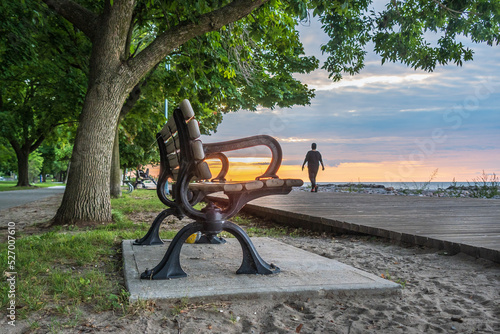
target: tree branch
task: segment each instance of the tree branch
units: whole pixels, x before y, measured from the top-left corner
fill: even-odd
[[[125,51],[124,59],[128,59],[130,56],[130,49],[132,41],[132,37],[134,28],[135,16],[136,15],[135,12],[134,13],[132,16],[131,23],[128,30],[125,48],[124,53]]]
[[[44,128],[39,130],[36,135],[37,137],[36,141],[30,146],[29,151],[30,153],[36,150],[42,143],[51,132],[57,127],[61,125],[78,122],[77,120],[71,120],[73,121],[69,121],[51,124],[48,126]],[[26,141],[30,141],[33,139],[30,139]]]
[[[56,12],[66,19],[83,32],[84,32],[92,41],[96,32],[96,23],[99,17],[94,13],[86,8],[70,0],[41,0],[46,3],[48,7]]]
[[[21,147],[19,143],[15,140],[13,139],[9,139],[9,142],[14,150],[17,156],[19,155],[21,151]]]
[[[147,86],[148,82],[148,81],[153,75],[155,71],[159,65],[159,63],[155,65],[155,66],[149,73],[147,77],[142,81],[135,85],[135,86],[130,93],[120,112],[119,119],[118,123],[120,123],[132,109],[135,105],[139,99],[141,95],[141,89],[146,86]]]
[[[449,13],[458,14],[469,14],[479,16],[480,14],[475,12],[461,11],[455,10],[448,7],[439,1],[437,0],[431,0],[435,3],[440,7],[445,10],[451,12]]]
[[[159,35],[153,42],[136,56],[128,61],[131,73],[137,78],[144,76],[155,64],[159,63],[162,59],[176,48],[193,38],[211,31],[217,30],[229,23],[234,22],[250,14],[255,9],[271,0],[235,0],[227,5],[217,10],[201,15],[193,21],[184,21]]]
[[[79,120],[72,120],[68,121],[59,123],[52,124],[51,127],[53,129],[61,125],[69,124],[74,123],[79,123]]]
[[[41,135],[30,147],[29,152],[30,153],[34,152],[42,143],[45,139],[45,135]]]

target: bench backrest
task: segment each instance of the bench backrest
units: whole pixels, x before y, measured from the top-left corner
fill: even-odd
[[[180,176],[180,172],[187,172],[188,167],[198,180],[209,180],[212,176],[208,164],[204,161],[205,155],[202,143],[200,139],[201,134],[197,120],[194,117],[194,112],[188,99],[182,101],[179,107],[175,109],[173,115],[157,135],[157,140],[160,152],[160,179],[169,177],[176,181]]]

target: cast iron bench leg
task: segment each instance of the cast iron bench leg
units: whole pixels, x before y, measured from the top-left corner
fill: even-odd
[[[141,279],[148,279],[152,280],[180,278],[188,276],[181,267],[180,262],[180,251],[186,239],[192,234],[203,230],[203,223],[199,223],[195,222],[187,225],[179,231],[172,241],[163,258],[159,264],[151,270],[146,269],[141,275]],[[260,256],[245,231],[235,224],[229,221],[224,221],[222,224],[222,229],[234,235],[241,245],[243,253],[243,259],[241,265],[236,274],[255,274],[266,275],[279,273],[280,269],[274,265],[266,263]]]
[[[159,214],[155,219],[150,228],[145,236],[140,239],[136,239],[133,244],[136,245],[160,245],[164,243],[160,238],[159,233],[159,229],[164,219],[171,215],[175,215],[178,216],[176,209],[166,209]]]
[[[243,253],[243,261],[236,273],[239,274],[255,274],[266,275],[279,273],[280,269],[273,264],[269,264],[262,259],[255,248],[251,240],[243,229],[236,224],[229,221],[223,221],[223,230],[228,232],[235,236],[241,245]]]
[[[224,238],[216,236],[217,235],[202,235],[198,241],[196,241],[196,244],[225,244],[226,242],[226,240]]]
[[[141,274],[141,279],[149,279],[151,280],[164,279],[180,278],[188,276],[181,267],[180,262],[180,251],[186,239],[191,235],[199,231],[203,228],[203,224],[194,222],[187,225],[180,230],[173,239],[162,260],[156,267],[151,270],[146,269],[146,271]]]

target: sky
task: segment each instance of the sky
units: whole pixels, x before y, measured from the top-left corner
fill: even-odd
[[[438,67],[431,73],[412,69],[400,63],[381,64],[380,57],[369,50],[363,71],[355,76],[345,75],[342,81],[334,83],[329,79],[327,71],[319,69],[309,74],[295,76],[315,90],[316,96],[309,106],[298,106],[290,108],[260,109],[256,112],[242,111],[226,114],[216,133],[202,137],[203,142],[217,142],[261,134],[273,136],[280,142],[283,152],[283,161],[278,175],[282,178],[300,178],[308,182],[307,169],[301,171],[302,162],[312,143],[317,143],[326,169],[318,174],[318,182],[425,182],[433,178],[434,182],[471,181],[478,180],[482,173],[500,175],[500,46],[492,47],[482,44],[473,44],[464,39],[474,50],[474,60],[458,67],[454,64]],[[271,155],[266,147],[229,153],[231,169],[227,179],[252,179],[265,169]],[[322,31],[319,23],[313,20],[306,25],[299,25],[300,38],[304,45],[306,54],[325,60],[319,47],[329,39]]]

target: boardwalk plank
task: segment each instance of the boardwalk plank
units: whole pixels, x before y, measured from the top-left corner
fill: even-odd
[[[325,192],[313,193],[296,191],[284,196],[270,196],[252,201],[243,209],[249,212],[270,218],[289,225],[325,231],[330,230],[346,230],[385,237],[397,241],[403,241],[443,249],[458,250],[474,256],[486,258],[500,263],[500,201],[468,198],[435,198],[411,196],[391,196]]]

